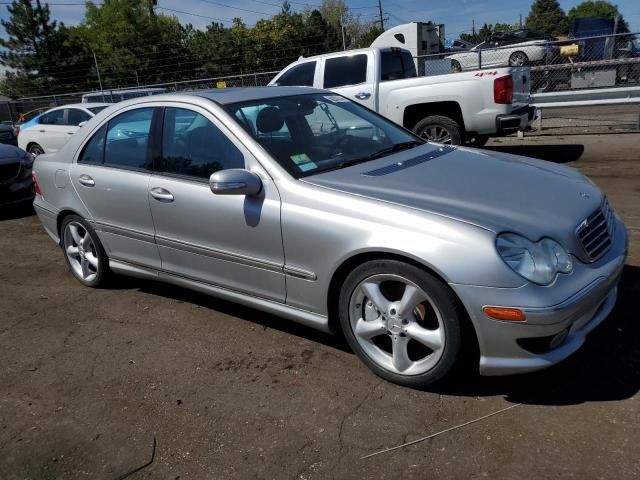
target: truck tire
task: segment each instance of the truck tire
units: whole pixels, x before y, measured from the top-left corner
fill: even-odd
[[[417,123],[413,129],[414,133],[431,142],[445,144],[458,145],[462,145],[462,128],[458,122],[448,117],[437,115],[432,115],[424,118]]]

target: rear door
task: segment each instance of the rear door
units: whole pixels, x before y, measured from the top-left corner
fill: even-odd
[[[73,185],[90,214],[94,226],[111,259],[160,269],[159,253],[154,239],[154,228],[150,210],[148,189],[151,172],[151,151],[149,139],[161,111],[157,107],[132,107],[113,117],[93,133],[81,148],[77,161],[71,165],[70,174]]]
[[[345,55],[331,58],[326,58],[323,63],[322,78],[322,88],[334,91],[373,110],[377,110],[376,83],[373,54],[371,51],[349,55]]]
[[[32,133],[34,137],[33,141],[37,143],[44,149],[45,153],[53,153],[59,150],[67,141],[67,129],[65,115],[65,109],[55,109],[41,116],[37,125]]]

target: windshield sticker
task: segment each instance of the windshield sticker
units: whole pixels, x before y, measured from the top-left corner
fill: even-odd
[[[325,100],[335,103],[348,102],[349,102],[349,100],[343,97],[336,95],[326,95],[328,96],[324,96]]]
[[[304,153],[289,156],[291,159],[302,172],[306,172],[318,168],[316,164]]]

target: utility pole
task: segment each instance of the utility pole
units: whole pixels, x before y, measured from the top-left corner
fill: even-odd
[[[476,33],[475,28],[475,19],[472,19],[472,34],[475,38]]]
[[[378,0],[379,14],[380,25],[382,30],[384,30],[384,22],[383,13],[382,9],[381,0]]]
[[[95,52],[92,48],[92,52],[96,69],[99,83],[101,93],[103,93],[103,101],[104,99],[103,87],[102,85],[100,73],[98,64]]]
[[[521,29],[522,27],[522,14],[520,14],[519,17],[519,25]]]
[[[342,39],[343,47],[343,51],[345,51],[346,50],[345,33],[343,17],[343,13],[345,12],[341,12],[340,19],[341,25]]]

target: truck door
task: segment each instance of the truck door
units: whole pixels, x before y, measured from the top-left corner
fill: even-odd
[[[375,82],[375,71],[373,67],[373,56],[370,51],[364,53],[350,54],[332,58],[328,58],[324,61],[322,79],[322,88],[328,89],[336,92],[373,110],[377,110]]]

